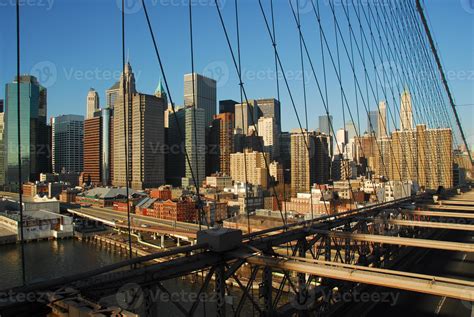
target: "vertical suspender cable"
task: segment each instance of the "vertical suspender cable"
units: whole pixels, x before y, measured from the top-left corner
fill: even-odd
[[[195,164],[196,174],[196,178],[194,184],[196,188],[196,194],[199,198],[198,199],[198,216],[199,230],[201,230],[202,225],[203,209],[202,202],[200,198],[200,191],[199,176],[200,174],[198,161],[198,149],[197,134],[196,107],[195,84],[194,61],[193,31],[192,8],[192,0],[189,0],[189,20],[190,42],[190,51],[191,63],[192,73],[191,71],[192,79],[192,85],[193,99],[192,103],[193,111],[194,137],[195,151],[195,158],[196,166]],[[202,170],[201,173],[205,173]],[[207,120],[207,118],[204,119]]]
[[[126,189],[127,217],[129,256],[131,259],[133,254],[132,250],[131,229],[130,200],[129,199],[129,188],[130,184],[129,173],[129,167],[128,148],[129,144],[128,139],[128,128],[130,124],[127,114],[130,116],[129,109],[127,109],[129,105],[129,100],[130,96],[126,93],[125,80],[126,59],[125,54],[125,5],[124,0],[122,0],[122,68],[122,86],[123,101],[124,129],[124,147],[125,161],[126,183]]]
[[[174,104],[172,96],[168,83],[167,77],[158,47],[155,35],[153,30],[145,1],[141,0],[142,5],[145,17],[155,53],[163,79],[165,87],[169,101],[175,121],[177,127],[179,138],[182,140],[185,136],[181,127],[178,119],[176,115],[176,108]],[[185,160],[190,169],[192,180],[197,188],[197,183],[195,175],[187,149],[185,145],[184,152]],[[198,202],[198,206],[203,206],[202,201],[200,196],[198,194],[197,198]]]
[[[309,133],[308,117],[307,102],[306,85],[305,74],[304,61],[303,48],[301,28],[300,7],[299,0],[296,0],[297,21],[297,26],[299,37],[300,59],[302,75],[303,100],[304,104],[305,118],[305,125],[307,133]],[[309,185],[310,203],[310,207],[311,219],[314,219],[313,200],[312,189],[312,185],[310,181]],[[309,146],[307,150],[308,152],[308,156],[309,160],[312,154]],[[311,180],[311,175],[308,175],[310,178]]]
[[[281,108],[280,93],[279,74],[279,70],[277,58],[277,52],[276,33],[275,22],[274,11],[273,0],[270,0],[271,15],[272,21],[272,31],[275,42],[273,45],[274,55],[275,71],[276,85],[277,99],[279,103],[280,107],[279,111],[280,115],[280,123],[281,125]],[[286,206],[286,181],[284,176],[286,171],[284,168],[283,173],[283,194],[282,203],[284,211],[284,218],[286,222],[288,218]],[[280,151],[281,153],[281,146],[282,142],[281,133],[282,127],[280,126],[278,131],[279,135]]]
[[[225,25],[222,14],[219,4],[218,0],[214,0],[214,1],[219,18],[225,37],[232,59],[232,61],[240,80],[244,99],[247,105],[249,100],[242,82],[242,74],[237,62],[233,48],[230,42],[229,34]],[[281,209],[280,204],[278,197],[276,193],[275,185],[272,183],[272,187],[273,193],[277,200],[277,204],[279,208],[280,215],[283,223],[286,225],[286,219],[285,219]],[[267,156],[263,156],[266,169],[269,171],[269,166]],[[256,125],[255,130],[256,135],[259,136],[258,128]],[[252,112],[250,112],[252,121],[255,122],[254,117]],[[263,139],[261,141],[262,146],[263,148]]]
[[[25,285],[26,283],[26,265],[25,261],[24,238],[24,228],[23,205],[23,199],[22,176],[21,139],[21,126],[20,122],[21,118],[20,95],[20,40],[20,0],[16,0],[16,15],[17,49],[17,122],[17,131],[18,135],[17,138],[17,142],[18,150],[17,148],[18,160],[18,173],[19,195],[20,223],[20,233],[21,251],[22,273],[22,284]]]
[[[241,56],[240,37],[240,33],[238,7],[238,0],[234,0],[235,8],[236,29],[237,45],[237,57],[239,77],[240,104],[241,112],[241,120],[242,128],[246,126],[244,119],[243,88],[243,84],[241,74]],[[246,140],[244,135],[243,142],[243,153],[244,163],[245,185],[244,189],[245,191],[244,206],[244,210],[246,214],[247,220],[247,227],[248,233],[251,233],[250,220],[250,216],[248,210],[248,184],[248,172],[246,152]],[[246,100],[245,107],[247,114],[247,123],[248,121],[249,105]],[[241,131],[246,135],[248,131]],[[253,124],[255,124],[254,120],[252,119]]]
[[[442,65],[435,45],[428,25],[420,0],[416,0],[417,10],[420,16],[431,49],[434,56],[437,67],[441,77],[442,82],[446,91],[455,119],[460,131],[461,137],[466,148],[470,159],[471,163],[473,162],[471,152],[466,139],[456,108],[445,74]]]

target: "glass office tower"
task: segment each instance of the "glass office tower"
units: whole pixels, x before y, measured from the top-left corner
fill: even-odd
[[[40,85],[35,77],[26,75],[19,78],[20,85],[20,129],[21,143],[20,147],[21,151],[22,182],[36,180],[41,172],[51,172],[51,128],[46,124],[47,98],[47,92],[45,88]],[[5,139],[7,155],[6,158],[6,185],[8,185],[13,189],[18,189],[18,174],[19,170],[18,161],[18,100],[17,96],[18,88],[18,80],[16,77],[13,82],[6,85],[5,118]]]

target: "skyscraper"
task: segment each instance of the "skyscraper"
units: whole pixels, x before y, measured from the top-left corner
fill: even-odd
[[[272,118],[274,118],[274,121],[277,128],[277,131],[280,132],[281,130],[281,108],[280,101],[277,100],[273,98],[268,98],[266,99],[260,99],[256,100],[256,101],[258,108],[258,117]],[[258,120],[258,118],[257,119],[254,120]]]
[[[453,161],[452,138],[452,130],[448,128],[429,129],[423,124],[416,126],[416,129],[412,130],[396,131],[392,133],[392,143],[393,153],[390,157],[392,162],[391,167],[392,174],[390,179],[405,181],[417,181],[418,184],[428,189],[437,189],[439,185],[450,189],[453,185]]]
[[[315,182],[318,184],[326,184],[330,177],[330,166],[331,154],[329,149],[331,142],[332,138],[328,135],[321,133],[316,132],[314,136],[315,150],[314,154],[315,160],[316,177]]]
[[[375,175],[378,177],[383,177],[386,179],[391,179],[391,175],[393,175],[392,156],[392,142],[390,137],[382,137],[377,140],[378,147],[380,154],[375,156]]]
[[[167,130],[167,148],[169,149],[166,156],[166,182],[174,186],[181,186],[182,179],[185,175],[185,167],[187,163],[184,152],[185,132],[186,127],[185,124],[185,108],[179,108],[175,113],[171,112],[169,114],[169,126]]]
[[[261,136],[257,136],[254,130],[249,135],[245,135],[240,133],[234,133],[234,152],[242,152],[246,149],[253,151],[262,152],[264,151],[263,146],[263,137]],[[235,132],[240,132],[237,128]]]
[[[282,163],[284,171],[284,179],[287,184],[291,179],[291,175],[290,171],[291,167],[291,134],[288,132],[282,132],[280,135],[280,157],[279,161]]]
[[[192,74],[188,74],[184,75],[184,100],[185,106],[195,106],[204,109],[205,113],[205,126],[208,127],[212,122],[213,118],[216,113],[216,81],[196,73]]]
[[[377,136],[378,130],[378,125],[379,115],[378,110],[373,110],[375,111],[369,111],[368,116],[367,127],[367,131],[369,134],[373,134],[376,136]]]
[[[227,175],[230,175],[230,154],[234,152],[233,140],[234,122],[234,113],[222,113],[215,116],[213,124],[218,130],[218,147],[214,149],[214,148],[209,147],[209,152],[218,150],[219,164],[219,171]]]
[[[83,172],[83,148],[84,126],[84,117],[79,115],[63,115],[61,116],[51,118],[52,136],[52,163],[54,172],[59,173],[63,171],[68,172]]]
[[[386,102],[384,101],[380,101],[379,106],[378,114],[377,131],[377,138],[382,138],[387,136],[388,130],[387,118],[386,107]]]
[[[164,143],[164,120],[165,100],[152,95],[141,94],[136,91],[134,74],[129,63],[121,77],[119,93],[114,108],[113,154],[114,186],[127,186],[126,162],[128,162],[128,178],[133,189],[140,189],[161,186],[164,182],[164,154],[162,150]]]
[[[265,161],[264,153],[255,151],[246,150],[245,154],[243,153],[234,153],[230,155],[231,176],[234,181],[239,182],[244,182],[247,180],[248,184],[259,185],[265,188],[267,187],[268,183],[267,181],[269,176]]]
[[[437,189],[439,185],[448,188],[453,187],[453,169],[452,130],[448,128],[432,129],[428,129],[425,124],[416,126],[417,163],[417,180],[419,185],[431,189]]]
[[[366,172],[365,171],[368,166],[371,171],[374,171],[377,158],[379,154],[377,150],[376,139],[374,134],[365,133],[365,134],[359,137],[354,140],[355,148],[355,156],[358,162],[362,167],[362,171]]]
[[[185,165],[185,176],[182,181],[182,185],[185,187],[190,186],[194,186],[194,179],[197,183],[200,187],[206,176],[206,156],[205,139],[206,127],[205,123],[206,117],[205,109],[193,107],[187,107],[185,110],[185,117],[184,121],[185,125],[185,144],[190,163]]]
[[[99,96],[97,92],[92,88],[90,88],[90,89],[87,96],[87,104],[86,119],[88,119],[92,118],[100,111],[99,104]]]
[[[113,108],[105,107],[101,112],[101,158],[100,156],[101,164],[101,182],[103,186],[111,185],[113,176],[113,138],[114,134],[113,115]]]
[[[5,113],[2,111],[0,113],[0,186],[4,186],[5,184],[5,158],[6,154],[5,147],[5,140],[4,136],[5,132]],[[3,99],[2,101],[2,109],[3,111]]]
[[[114,85],[107,90],[106,91],[106,107],[112,109],[114,108],[114,105],[118,95],[119,94],[120,82],[116,82]]]
[[[345,148],[348,142],[348,131],[342,128],[336,131],[336,140],[335,155],[341,155],[346,153]]]
[[[331,125],[333,121],[333,118],[330,114],[329,116],[325,115],[323,116],[319,116],[319,129],[321,133],[324,133],[328,135],[332,135],[331,126]]]
[[[417,176],[417,157],[416,132],[413,130],[404,130],[402,131],[394,131],[392,134],[392,159],[391,161],[393,165],[392,170],[391,180],[405,181],[408,180],[416,180]]]
[[[243,104],[239,104],[235,105],[235,125],[236,129],[241,129],[243,135],[249,134],[249,128],[257,124],[259,116],[258,115],[258,106],[255,100],[248,100],[248,105],[245,101]]]
[[[41,172],[51,172],[50,152],[51,144],[51,128],[46,123],[47,99],[47,92],[45,88],[40,86],[36,78],[32,76],[25,75],[15,79],[13,82],[6,85],[5,129],[6,151],[6,182],[13,188],[18,188],[18,174],[19,170],[18,161],[18,116],[17,97],[18,79],[20,84],[20,103],[21,110],[20,115],[22,171],[22,182],[36,180]]]
[[[330,169],[329,158],[329,136],[311,131],[297,129],[291,131],[291,191],[293,196],[300,192],[309,192],[311,187],[314,183],[323,184],[328,182]]]
[[[413,118],[412,105],[410,91],[406,90],[401,94],[400,115],[400,130],[404,131],[405,130],[413,130]]]
[[[258,130],[259,134],[263,139],[264,152],[269,154],[270,160],[276,160],[279,156],[279,132],[275,117],[261,117],[258,121]]]
[[[101,164],[102,160],[102,117],[99,116],[84,120],[84,130],[83,153],[83,181],[97,185],[101,184],[102,166]]]
[[[356,125],[355,125],[353,121],[348,121],[346,124],[346,129],[348,133],[348,140],[350,140],[356,137],[357,135]]]
[[[235,105],[239,103],[233,100],[222,100],[220,101],[219,102],[219,113],[230,113],[234,114],[235,112]]]

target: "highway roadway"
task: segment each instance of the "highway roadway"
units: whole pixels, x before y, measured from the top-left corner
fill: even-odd
[[[168,220],[155,218],[153,217],[131,214],[131,224],[134,229],[142,231],[154,232],[168,234],[173,234],[177,236],[184,236],[188,238],[196,237],[194,236],[199,229],[199,225],[190,223]],[[127,227],[127,216],[126,212],[114,210],[110,208],[105,208],[92,206],[90,207],[84,207],[76,209],[68,209],[68,211],[74,214],[85,215],[87,218],[102,221],[106,224],[110,225],[114,224],[118,227]]]
[[[474,317],[474,312],[473,301],[464,301],[435,296],[425,295],[417,293],[393,290],[388,290],[400,294],[397,304],[393,307],[387,307],[381,304],[374,307],[366,316],[404,316],[449,316]],[[474,254],[472,253],[437,250],[430,250],[425,257],[421,257],[414,265],[410,267],[410,271],[413,272],[440,276],[470,281],[474,281],[474,272],[472,271],[474,260]],[[474,236],[472,232],[450,231],[442,239],[448,241],[467,243],[474,244]]]

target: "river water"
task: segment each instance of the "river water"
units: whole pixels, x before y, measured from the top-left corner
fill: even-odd
[[[120,254],[106,248],[102,248],[98,245],[70,239],[72,240],[45,241],[33,242],[25,244],[26,274],[27,284],[87,271],[127,259],[126,254]],[[17,245],[0,245],[0,291],[22,285],[21,246]],[[194,283],[187,279],[178,278],[162,282],[170,293],[180,301],[185,308],[190,308],[202,284],[201,277]],[[206,293],[195,315],[200,316],[210,316],[215,315],[216,299],[213,293]],[[159,315],[175,316],[182,315],[166,296],[161,295],[157,297]],[[248,301],[243,310],[244,315],[254,315]],[[241,293],[234,288],[232,298],[235,306]],[[113,302],[117,295],[113,293],[111,297]],[[119,305],[126,309],[130,307]],[[231,304],[227,309],[232,310]]]
[[[99,267],[117,262],[125,258],[121,255],[106,249],[102,249],[94,245],[71,239],[72,240],[45,241],[33,242],[25,244],[25,262],[27,283],[31,283],[43,280],[69,275],[94,269]],[[6,245],[0,246],[0,289],[4,289],[21,285],[22,268],[21,261],[21,246],[17,244],[15,245]]]

